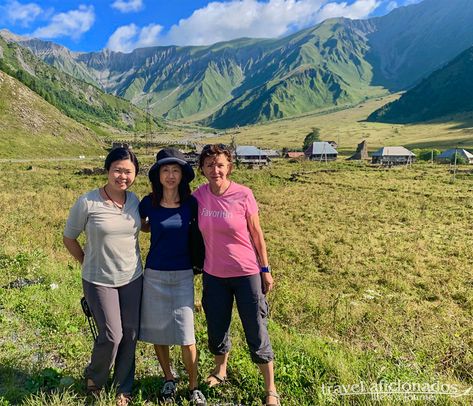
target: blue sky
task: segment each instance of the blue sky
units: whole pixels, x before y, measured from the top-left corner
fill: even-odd
[[[201,0],[42,0],[35,1],[19,0],[0,0],[0,28],[5,28],[16,34],[32,36],[59,43],[75,51],[97,51],[106,48],[116,51],[129,52],[136,48],[157,45],[205,45],[241,37],[280,37],[318,23],[330,17],[346,17],[356,19],[382,15],[397,7],[420,2],[420,0],[217,0],[213,1]]]

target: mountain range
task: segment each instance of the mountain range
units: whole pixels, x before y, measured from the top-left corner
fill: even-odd
[[[431,120],[455,114],[473,111],[473,100],[471,96],[473,92],[473,47],[470,47],[444,67],[434,72],[416,86],[405,93],[401,98],[382,107],[374,112],[368,117],[368,121],[375,121],[393,123],[411,123]]]
[[[62,70],[48,64],[43,61],[26,48],[13,41],[11,36],[4,35],[0,37],[0,70],[17,79],[68,116],[73,119],[99,131],[99,128],[108,128],[112,130],[144,131],[150,124],[150,120],[145,112],[135,106],[127,100],[108,94],[96,86],[78,79]],[[153,120],[153,126],[163,125],[157,120]]]
[[[361,20],[353,20],[341,18],[327,20],[316,26],[279,39],[240,39],[207,46],[173,46],[142,48],[127,54],[107,50],[89,53],[78,53],[51,42],[18,37],[5,31],[0,32],[4,39],[28,48],[33,54],[57,69],[108,93],[130,101],[134,104],[164,118],[196,121],[219,129],[287,117],[331,106],[343,107],[385,93],[413,88],[429,75],[449,62],[473,43],[473,3],[469,0],[425,0],[420,3],[398,8],[385,16]]]

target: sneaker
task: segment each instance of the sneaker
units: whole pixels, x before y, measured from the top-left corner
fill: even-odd
[[[191,391],[190,390],[190,395],[189,400],[191,405],[200,406],[207,406],[206,398],[205,397],[202,392],[196,388]]]
[[[161,391],[161,397],[163,398],[166,403],[175,401],[174,400],[174,398],[176,394],[176,384],[174,380],[167,380],[164,384],[164,385]]]

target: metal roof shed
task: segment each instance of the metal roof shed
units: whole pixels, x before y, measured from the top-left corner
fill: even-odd
[[[472,154],[464,149],[457,148],[454,148],[447,150],[438,155],[435,159],[441,162],[444,162],[449,163],[454,159],[455,153],[467,160],[469,164],[473,163],[473,154]]]
[[[383,147],[378,150],[372,154],[372,163],[376,163],[384,165],[396,165],[409,164],[415,161],[415,154],[404,147],[400,146],[394,146],[392,147]]]
[[[328,142],[322,141],[324,142],[313,142],[312,145],[307,148],[305,152],[305,156],[311,160],[322,160],[320,161],[337,160],[338,153],[335,148],[333,148]]]
[[[256,147],[252,146],[237,146],[235,153],[236,159],[241,163],[251,165],[267,165],[269,162],[269,160],[266,152]]]

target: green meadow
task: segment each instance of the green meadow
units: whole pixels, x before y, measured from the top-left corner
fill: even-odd
[[[366,119],[371,113],[385,104],[398,98],[399,94],[378,98],[372,98],[351,108],[326,110],[317,111],[300,116],[227,130],[225,134],[216,138],[209,138],[221,142],[229,142],[233,136],[239,145],[254,145],[267,148],[281,149],[285,147],[292,149],[302,149],[302,139],[315,127],[319,128],[321,139],[327,141],[332,140],[338,143],[338,150],[347,153],[352,153],[362,140],[366,140],[369,150],[373,151],[383,146],[393,146],[400,145],[410,148],[434,148],[444,149],[457,146],[464,148],[473,148],[473,117],[472,113],[445,117],[442,120],[416,124],[391,124],[367,122]]]
[[[341,160],[333,163],[276,160],[270,167],[258,170],[240,168],[233,171],[233,180],[251,186],[259,203],[260,213],[276,284],[268,299],[271,307],[269,328],[276,356],[276,380],[283,405],[379,405],[408,404],[468,405],[473,402],[473,395],[465,393],[473,384],[473,338],[471,334],[473,310],[473,229],[470,222],[473,217],[473,176],[466,167],[461,167],[454,180],[448,166],[417,163],[410,167],[385,168]],[[80,194],[105,183],[104,175],[81,175],[80,169],[102,166],[100,161],[62,162],[40,163],[1,163],[0,194],[0,405],[114,405],[114,390],[106,391],[96,400],[86,398],[82,373],[90,354],[92,339],[79,304],[81,296],[80,269],[62,246],[62,232],[69,208]],[[229,367],[229,381],[221,387],[202,389],[212,405],[260,405],[263,392],[262,381],[247,352],[238,317],[235,312],[232,328],[233,347]],[[150,345],[138,344],[134,405],[155,405],[163,381]],[[424,395],[413,400],[400,394],[377,398],[369,394],[340,395],[336,388],[399,382],[403,384],[436,384],[456,388],[456,393]],[[205,319],[200,307],[200,280],[196,277],[196,327],[202,381],[212,368],[212,358],[206,347]],[[186,381],[176,348],[173,353],[176,373],[182,377],[179,384],[180,404],[186,405]],[[141,197],[148,193],[147,175],[140,175],[132,189]],[[147,236],[143,234],[141,242],[143,257],[148,249]],[[19,288],[19,277],[36,283]],[[200,175],[193,183],[194,187],[204,181]]]

